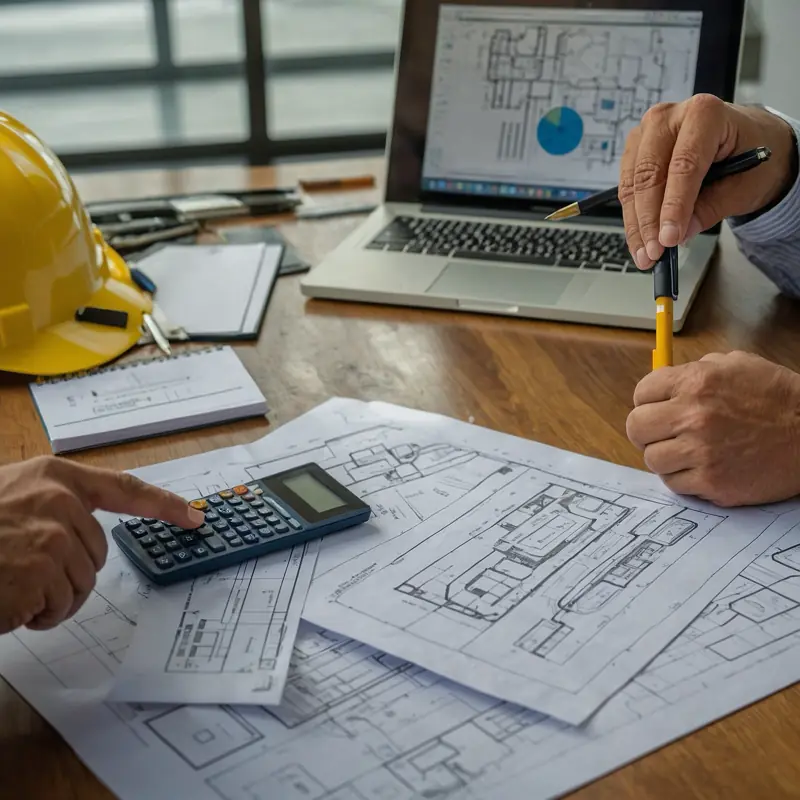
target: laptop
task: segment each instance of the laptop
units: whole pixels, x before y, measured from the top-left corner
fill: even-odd
[[[737,80],[743,31],[744,0],[513,0],[469,2],[406,0],[396,72],[394,115],[387,147],[387,170],[384,201],[347,239],[304,278],[301,291],[309,297],[465,311],[643,329],[655,328],[653,277],[636,269],[624,239],[621,208],[616,202],[594,213],[564,222],[544,222],[551,211],[619,183],[619,160],[628,135],[651,105],[679,101],[703,91],[732,102]],[[716,226],[680,250],[679,297],[674,309],[675,329],[680,330],[709,266],[722,226]]]

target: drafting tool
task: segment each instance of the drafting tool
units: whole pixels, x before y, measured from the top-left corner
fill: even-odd
[[[728,159],[712,164],[702,183],[703,188],[727,177],[745,172],[758,166],[770,159],[772,151],[767,147],[759,147]],[[619,186],[615,186],[564,207],[554,212],[544,219],[552,221],[561,220],[575,217],[586,213],[610,202],[618,199]]]
[[[206,512],[206,523],[197,530],[186,530],[168,526],[156,519],[133,519],[117,525],[111,534],[128,557],[154,584],[169,584],[228,567],[238,563],[358,525],[369,518],[372,509],[316,464],[309,463],[244,485],[240,485],[191,502],[192,507]]]
[[[172,349],[166,337],[154,319],[150,314],[146,313],[143,316],[143,321],[145,326],[148,330],[159,349],[167,356],[172,356]]]
[[[652,361],[653,370],[673,365],[673,304],[678,298],[678,247],[672,247],[666,249],[661,258],[654,267],[654,294],[656,305],[656,347],[653,352]]]

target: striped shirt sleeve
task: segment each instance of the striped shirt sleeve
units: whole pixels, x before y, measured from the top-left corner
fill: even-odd
[[[739,248],[748,260],[758,268],[785,294],[794,298],[800,298],[800,175],[793,187],[778,205],[754,219],[742,223],[735,218],[727,220],[736,238]],[[800,143],[800,122],[781,115],[793,128]]]

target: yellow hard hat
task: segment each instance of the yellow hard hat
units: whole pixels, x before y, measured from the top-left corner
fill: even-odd
[[[143,314],[152,311],[152,298],[136,286],[123,259],[107,243],[91,223],[73,183],[59,159],[36,135],[14,118],[0,111],[0,371],[49,376],[90,369],[112,360],[133,346],[141,335]]]

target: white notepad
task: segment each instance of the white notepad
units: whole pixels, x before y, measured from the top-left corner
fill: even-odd
[[[126,441],[266,414],[266,399],[231,347],[218,347],[98,370],[86,376],[49,380],[31,385],[31,391],[54,452],[59,453]]]

